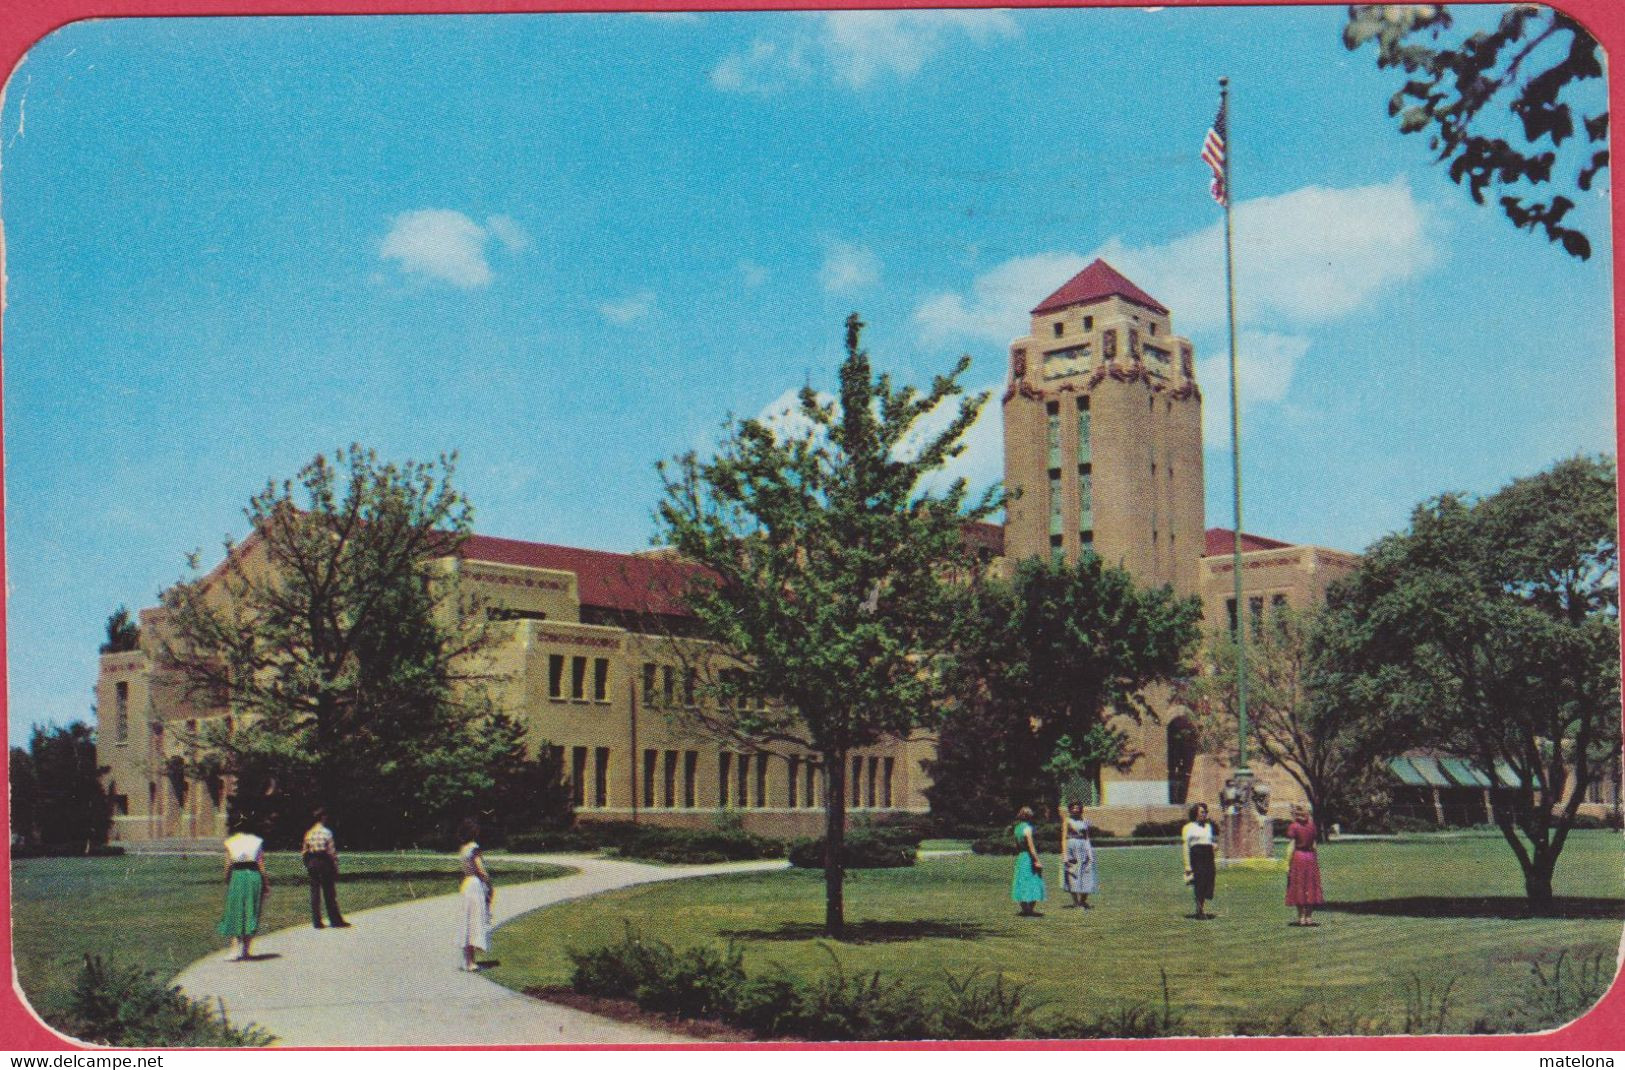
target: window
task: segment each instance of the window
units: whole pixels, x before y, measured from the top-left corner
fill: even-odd
[[[609,777],[610,749],[605,747],[598,747],[595,752],[595,781],[594,806],[598,808],[604,808],[608,806],[609,787],[608,783]]]
[[[1287,608],[1287,596],[1283,593],[1277,593],[1271,596],[1271,609],[1272,615],[1279,617]]]
[[[691,668],[686,671],[684,681],[684,706],[689,707],[694,707],[697,684],[696,670]]]
[[[1058,470],[1052,469],[1049,474],[1049,528],[1050,534],[1054,535],[1060,532],[1062,524],[1062,498],[1060,474]]]
[[[116,742],[123,743],[128,742],[128,708],[129,686],[128,681],[119,681],[115,686],[116,730]]]
[[[1077,432],[1078,436],[1077,453],[1077,459],[1080,464],[1090,462],[1092,458],[1091,451],[1090,425],[1091,421],[1088,397],[1082,397],[1077,400]]]
[[[1053,333],[1055,337],[1061,337],[1064,333],[1064,323],[1058,320],[1053,325]]]
[[[1085,332],[1092,330],[1093,326],[1093,321],[1092,316],[1084,316],[1082,328]]]
[[[1059,406],[1058,402],[1048,402],[1046,406],[1046,442],[1048,454],[1047,466],[1052,469],[1058,467],[1060,463],[1060,425]]]
[[[576,656],[571,658],[571,688],[570,697],[577,701],[585,701],[587,658],[583,656]]]
[[[697,804],[697,771],[699,756],[698,751],[690,750],[685,752],[684,759],[684,801],[683,805],[687,808],[694,808]]]
[[[868,760],[868,773],[865,797],[867,806],[873,809],[877,804],[877,787],[879,768],[879,757],[871,756]]]
[[[730,799],[730,780],[732,757],[730,752],[723,751],[719,752],[718,765],[718,808],[724,808],[728,806]]]
[[[1148,331],[1151,336],[1155,336],[1157,332],[1157,324],[1151,321],[1148,325]]]
[[[644,753],[642,795],[644,807],[651,808],[655,807],[655,781],[657,773],[658,757],[658,751],[647,748]]]
[[[593,697],[595,702],[604,703],[609,701],[608,687],[610,662],[605,658],[594,658],[594,667]]]
[[[577,808],[584,808],[586,799],[586,781],[587,747],[572,747],[570,755],[571,762],[570,767],[569,783],[573,805]]]
[[[1092,513],[1092,465],[1086,463],[1080,465],[1078,470],[1079,480],[1080,514],[1085,523],[1089,523]]]
[[[1092,530],[1085,530],[1080,533],[1080,541],[1085,548],[1092,547],[1093,539],[1093,534]]]
[[[1154,415],[1154,407],[1155,399],[1155,397],[1148,398],[1148,412]]]
[[[850,803],[854,808],[862,806],[861,794],[863,763],[863,758],[855,755],[851,759],[850,782]]]
[[[798,788],[798,780],[800,769],[800,758],[790,755],[786,760],[787,764],[787,806],[792,809],[797,808],[799,803]]]
[[[897,767],[897,758],[888,758],[880,765],[880,786],[881,790],[880,805],[885,806],[892,805],[891,783],[892,773]]]
[[[1227,619],[1229,632],[1233,635],[1236,633],[1238,627],[1237,604],[1234,598],[1226,599],[1226,605]]]
[[[805,807],[812,808],[817,805],[819,764],[813,759],[809,757],[806,764],[806,773],[803,788],[803,801]]]
[[[1260,596],[1249,597],[1248,606],[1251,629],[1255,636],[1261,635],[1264,613],[1264,598]]]
[[[747,754],[739,754],[737,761],[737,804],[741,809],[749,806],[749,797],[751,756]]]
[[[767,807],[767,765],[768,755],[758,755],[756,763],[755,806],[759,808]]]
[[[549,698],[560,699],[564,698],[563,687],[564,656],[556,654],[549,656]]]
[[[646,662],[642,667],[642,701],[645,706],[652,706],[655,702],[655,680],[656,668],[655,664]]]
[[[678,752],[674,750],[665,750],[664,755],[664,760],[662,794],[663,805],[668,808],[674,808],[676,804],[676,778],[678,759]]]
[[[662,671],[662,692],[665,704],[671,707],[675,702],[675,690],[676,670],[671,666],[663,666]]]

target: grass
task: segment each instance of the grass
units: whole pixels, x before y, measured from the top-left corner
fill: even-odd
[[[1339,842],[1323,848],[1322,865],[1330,906],[1318,914],[1320,929],[1291,928],[1282,873],[1247,868],[1220,872],[1215,922],[1186,920],[1192,909],[1174,847],[1100,851],[1101,887],[1094,911],[1064,909],[1053,878],[1043,919],[1020,920],[1008,898],[1010,859],[965,856],[923,860],[910,869],[850,873],[846,900],[851,939],[836,946],[843,964],[921,979],[997,971],[1058,1012],[1098,1018],[1137,1006],[1161,1008],[1164,969],[1176,1013],[1193,1032],[1278,1031],[1281,1022],[1308,1023],[1310,1032],[1511,1029],[1509,1013],[1530,986],[1531,963],[1606,949],[1610,963],[1625,919],[1625,886],[1618,833],[1574,833],[1556,872],[1559,917],[1524,918],[1521,873],[1504,843],[1489,838],[1416,838],[1387,842]],[[752,972],[776,965],[807,977],[825,969],[822,874],[791,870],[639,887],[554,907],[517,920],[497,932],[492,979],[516,989],[568,984],[566,948],[594,946],[620,938],[623,921],[682,946],[736,942]]]
[[[121,857],[24,859],[13,862],[12,889],[14,952],[19,981],[32,1006],[43,1015],[59,1014],[86,954],[99,954],[116,963],[152,969],[165,981],[200,957],[227,946],[216,931],[224,896],[222,861],[214,857],[126,856]],[[397,901],[455,893],[459,877],[455,861],[442,856],[345,854],[338,884],[339,905],[346,915]],[[262,923],[262,933],[309,923],[308,882],[298,856],[277,854],[266,859],[273,888]],[[492,859],[489,864],[494,874],[544,879],[572,872],[564,867]]]

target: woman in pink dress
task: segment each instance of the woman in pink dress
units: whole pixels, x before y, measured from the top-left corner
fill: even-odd
[[[1307,807],[1297,803],[1292,808],[1292,820],[1286,834],[1289,841],[1289,864],[1286,903],[1296,908],[1298,917],[1293,926],[1317,926],[1311,919],[1315,907],[1324,903],[1324,899],[1316,849],[1316,829]]]

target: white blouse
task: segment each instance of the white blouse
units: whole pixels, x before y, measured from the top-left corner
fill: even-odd
[[[252,863],[260,856],[264,841],[260,837],[247,833],[238,833],[225,840],[224,845],[230,861],[234,863]]]
[[[1200,823],[1192,821],[1186,824],[1183,828],[1181,834],[1184,844],[1187,848],[1200,845],[1215,846],[1214,826],[1210,823]]]

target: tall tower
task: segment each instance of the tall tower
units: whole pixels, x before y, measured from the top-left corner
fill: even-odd
[[[1031,334],[1012,342],[1009,383],[1003,399],[1005,485],[1013,498],[1007,508],[1005,555],[1009,561],[1046,554],[1074,562],[1085,549],[1131,572],[1142,586],[1170,585],[1180,597],[1200,593],[1199,561],[1205,550],[1201,397],[1195,379],[1191,342],[1172,333],[1169,310],[1099,258],[1031,310]]]

